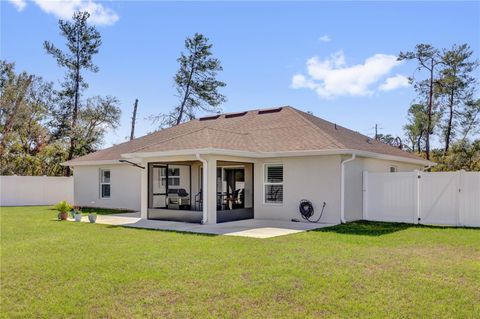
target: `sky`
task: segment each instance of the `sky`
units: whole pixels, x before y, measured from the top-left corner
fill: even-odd
[[[172,78],[178,69],[177,59],[184,47],[184,39],[198,31],[208,37],[213,45],[214,56],[220,59],[224,70],[217,77],[228,85],[220,91],[229,99],[222,107],[222,112],[229,112],[289,105],[370,136],[374,134],[373,126],[378,123],[379,133],[403,137],[403,126],[407,120],[407,110],[416,95],[406,78],[418,74],[414,62],[397,62],[398,52],[412,50],[417,43],[428,43],[439,48],[448,48],[454,44],[469,43],[478,59],[480,50],[480,2],[211,2],[108,1],[84,0],[50,1],[44,0],[0,0],[0,57],[10,62],[15,62],[17,71],[26,71],[43,77],[59,86],[64,74],[53,58],[45,53],[42,43],[47,40],[63,48],[64,42],[58,32],[58,19],[68,19],[76,9],[91,11],[91,21],[102,34],[102,45],[94,60],[101,70],[97,73],[85,73],[90,86],[83,96],[110,95],[119,98],[122,111],[121,126],[106,135],[104,147],[125,141],[130,132],[130,123],[134,100],[139,99],[136,136],[141,136],[158,128],[147,118],[152,115],[169,112],[178,102]]]

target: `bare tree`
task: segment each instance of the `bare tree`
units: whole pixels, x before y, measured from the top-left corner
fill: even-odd
[[[132,116],[131,129],[130,140],[133,140],[134,138],[135,127],[136,121],[137,108],[138,104],[138,99],[135,99],[134,107]]]

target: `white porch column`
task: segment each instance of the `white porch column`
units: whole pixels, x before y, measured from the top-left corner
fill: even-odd
[[[215,158],[208,157],[210,158],[206,158],[207,162],[207,165],[203,164],[203,220],[206,221],[206,224],[217,224],[217,218],[216,203],[217,199],[216,180],[216,170],[217,162]]]
[[[140,165],[144,167],[145,167],[145,169],[141,169],[141,190],[140,194],[141,206],[140,204],[141,210],[140,209],[141,214],[141,218],[143,219],[147,219],[148,207],[148,163],[144,160],[142,160]]]

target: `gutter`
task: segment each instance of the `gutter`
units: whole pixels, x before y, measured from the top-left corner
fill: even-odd
[[[203,176],[202,187],[202,214],[202,224],[206,224],[208,220],[207,221],[208,211],[208,200],[206,200],[206,194],[208,194],[207,190],[208,188],[208,177],[203,175],[206,174],[202,174]],[[197,153],[196,156],[197,160],[201,161],[203,166],[202,170],[207,167],[208,162]],[[207,215],[203,213],[205,211],[207,211]]]
[[[255,158],[289,157],[307,156],[326,155],[350,155],[354,153],[358,156],[399,162],[416,164],[424,166],[435,166],[436,163],[419,158],[418,159],[394,155],[390,155],[366,151],[361,151],[353,149],[338,149],[316,150],[294,151],[270,152],[241,151],[228,149],[204,148],[202,149],[189,149],[170,151],[141,152],[121,154],[121,157],[127,159],[138,159],[146,157],[186,156],[191,156],[197,154],[206,155],[210,154],[215,155],[233,156]]]
[[[349,162],[354,161],[356,158],[356,154],[352,153],[350,158],[342,161],[341,164],[341,219],[340,217],[341,223],[346,223],[345,216],[345,164]]]

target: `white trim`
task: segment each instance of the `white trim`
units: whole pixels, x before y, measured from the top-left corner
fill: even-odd
[[[99,180],[100,190],[99,199],[111,199],[111,180],[112,175],[111,174],[111,170],[109,169],[100,168],[99,170],[100,176],[100,182]],[[108,197],[104,196],[103,195],[103,185],[109,185],[110,187],[110,194]],[[110,180],[107,184],[107,182],[103,182],[103,177],[104,177],[103,173],[105,172],[108,171],[110,176],[109,178]]]
[[[140,163],[142,158],[155,157],[180,156],[191,155],[189,156],[204,155],[216,155],[233,156],[255,158],[295,157],[322,155],[350,155],[355,154],[356,156],[380,159],[406,163],[416,164],[430,167],[438,164],[422,159],[416,159],[405,157],[351,149],[338,149],[316,150],[295,151],[273,152],[254,152],[225,149],[207,148],[201,149],[189,149],[170,151],[146,152],[125,153],[121,155],[121,159],[128,159]],[[73,161],[61,163],[66,166],[98,165],[105,164],[121,164],[118,159],[115,160],[83,161]]]
[[[112,164],[120,165],[125,164],[129,165],[130,164],[126,163],[119,162],[119,158],[114,160],[107,160],[87,161],[83,161],[75,162],[75,160],[70,161],[72,162],[70,165],[68,161],[66,162],[61,163],[62,166],[69,166],[73,167],[77,166],[96,165],[114,165]],[[140,159],[137,160],[133,159],[131,161],[138,164],[142,163]]]
[[[149,157],[178,156],[185,155],[206,154],[219,155],[236,156],[256,158],[290,157],[321,155],[348,155],[355,154],[356,156],[369,157],[381,159],[390,160],[407,163],[413,163],[426,166],[428,165],[435,166],[436,163],[426,160],[409,158],[400,156],[383,154],[379,153],[349,149],[344,149],[340,150],[336,149],[318,150],[295,151],[273,152],[256,152],[233,150],[209,148],[205,148],[203,149],[190,149],[171,151],[147,152],[126,153],[121,155],[124,158],[132,158],[130,159]]]
[[[263,166],[262,189],[263,187],[263,204],[265,205],[278,206],[282,206],[284,203],[285,178],[284,165],[282,162],[277,162],[275,163],[264,163]],[[282,185],[282,201],[280,202],[274,203],[276,202],[269,203],[271,202],[266,202],[265,197],[265,186],[268,185]],[[280,183],[270,183],[266,182],[267,177],[266,174],[266,167],[268,166],[281,166],[282,168],[282,182]]]
[[[196,154],[196,158],[201,162],[202,162],[202,178],[201,176],[202,184],[202,219],[201,223],[203,224],[207,224],[208,222],[208,179],[207,181],[208,175],[208,164],[207,160],[201,157],[200,154]]]

